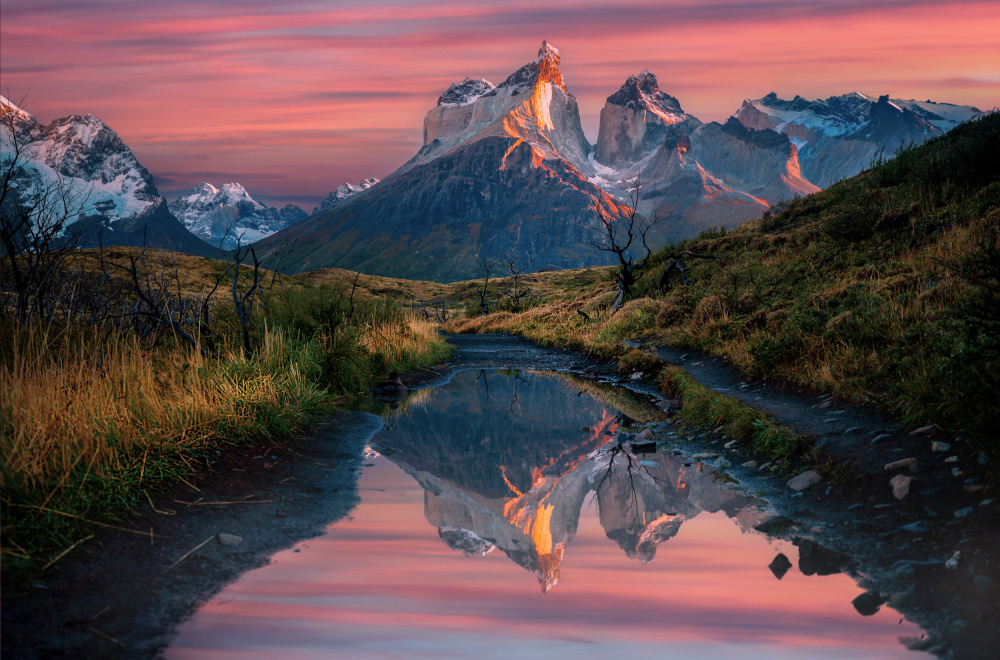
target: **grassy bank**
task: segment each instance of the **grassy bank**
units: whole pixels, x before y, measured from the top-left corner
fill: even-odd
[[[622,360],[623,371],[638,368],[646,358],[622,345],[622,340],[642,338],[725,357],[745,375],[785,380],[855,401],[874,404],[912,425],[931,424],[967,437],[998,456],[1000,448],[1000,262],[1000,115],[994,113],[920,146],[903,150],[859,175],[812,195],[779,206],[766,216],[731,231],[711,231],[658,252],[643,271],[622,310],[608,315],[616,294],[612,269],[546,274],[540,295],[526,309],[451,320],[446,327],[453,332],[510,331],[546,344],[567,346]],[[686,259],[689,285],[674,277],[665,288],[658,285],[668,256],[685,250],[716,259]]]
[[[305,281],[265,291],[253,315],[253,353],[243,352],[232,311],[222,301],[213,309],[210,333],[220,356],[209,357],[169,333],[152,343],[120,326],[87,327],[62,323],[5,324],[0,330],[0,440],[3,460],[0,482],[3,511],[2,545],[4,577],[32,575],[89,534],[95,523],[112,524],[161,486],[191,480],[218,448],[286,434],[335,409],[352,407],[378,377],[443,360],[451,350],[438,336],[436,325],[422,320],[388,300],[358,294],[352,301],[348,290],[336,284],[313,285]],[[187,284],[198,291],[196,276]]]

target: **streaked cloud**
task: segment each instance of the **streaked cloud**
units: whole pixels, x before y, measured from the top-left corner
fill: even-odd
[[[98,115],[117,130],[151,172],[171,172],[170,180],[183,188],[198,182],[196,168],[230,173],[228,180],[261,181],[261,194],[321,196],[343,181],[388,174],[420,147],[423,116],[449,83],[470,76],[500,80],[532,57],[543,38],[562,49],[564,72],[571,91],[579,98],[584,127],[593,141],[603,100],[630,74],[649,67],[686,110],[706,120],[723,120],[747,97],[758,97],[772,90],[782,95],[827,96],[854,90],[991,107],[1000,105],[999,61],[995,36],[1000,30],[1000,6],[993,2],[774,0],[756,2],[679,0],[620,4],[603,1],[498,2],[494,3],[386,1],[376,2],[173,2],[4,0],[0,28],[0,84],[43,120],[74,113]]]

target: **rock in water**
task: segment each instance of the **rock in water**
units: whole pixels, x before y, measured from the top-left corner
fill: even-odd
[[[860,615],[865,616],[871,616],[878,612],[881,606],[886,601],[876,592],[872,591],[868,591],[855,598],[852,603]]]
[[[801,492],[814,485],[821,482],[822,478],[817,470],[809,470],[799,474],[787,482],[787,485],[793,490],[797,492]]]
[[[785,554],[779,553],[771,562],[768,567],[777,579],[781,580],[787,572],[792,566],[792,564]]]

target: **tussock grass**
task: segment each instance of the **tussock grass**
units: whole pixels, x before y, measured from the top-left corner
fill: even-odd
[[[221,358],[209,358],[171,337],[152,346],[119,329],[34,324],[28,327],[0,325],[0,488],[3,508],[2,549],[4,574],[22,577],[83,537],[86,519],[106,523],[133,508],[157,487],[193,477],[216,448],[289,433],[307,424],[318,415],[351,406],[373,381],[393,370],[402,371],[443,360],[451,350],[437,332],[437,325],[419,318],[389,300],[356,295],[353,302],[342,287],[327,284],[316,286],[295,284],[266,293],[255,317],[253,355],[242,352],[233,321],[222,304],[213,314]]]

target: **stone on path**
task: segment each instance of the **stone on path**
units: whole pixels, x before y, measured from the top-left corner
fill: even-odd
[[[932,425],[928,425],[915,429],[908,434],[911,436],[915,436],[919,435],[928,434],[934,431],[935,427]]]
[[[955,518],[962,518],[967,516],[973,513],[974,509],[971,507],[967,507],[962,509],[956,510],[954,513]]]
[[[949,570],[956,570],[958,566],[958,562],[961,552],[956,550],[951,557],[945,563],[945,567]]]
[[[892,478],[889,482],[892,488],[893,496],[898,500],[902,500],[906,498],[909,492],[911,482],[912,482],[914,478],[899,474]]]
[[[243,538],[239,536],[227,533],[219,533],[217,536],[217,540],[220,545],[227,546],[234,546],[239,545],[243,542]]]
[[[864,430],[860,427],[851,427],[842,432],[844,435],[848,435],[859,434]]]
[[[641,440],[647,439],[653,436],[652,430],[646,429],[639,433],[636,437]]]
[[[743,467],[749,468],[753,468],[757,466],[757,461],[753,460],[749,460],[742,464]]]
[[[886,439],[891,438],[891,434],[884,433],[875,436],[870,442],[870,445],[875,445]]]
[[[885,471],[890,471],[901,468],[909,466],[917,462],[915,458],[906,458],[889,463],[884,466]]]
[[[788,481],[787,484],[791,489],[797,492],[801,492],[814,485],[821,482],[822,478],[817,470],[809,470],[799,474]]]
[[[937,453],[941,453],[949,451],[952,446],[948,443],[940,441],[933,441],[931,447],[931,451]]]
[[[928,524],[924,521],[916,521],[902,526],[902,529],[906,531],[915,534],[925,533],[928,529]]]

